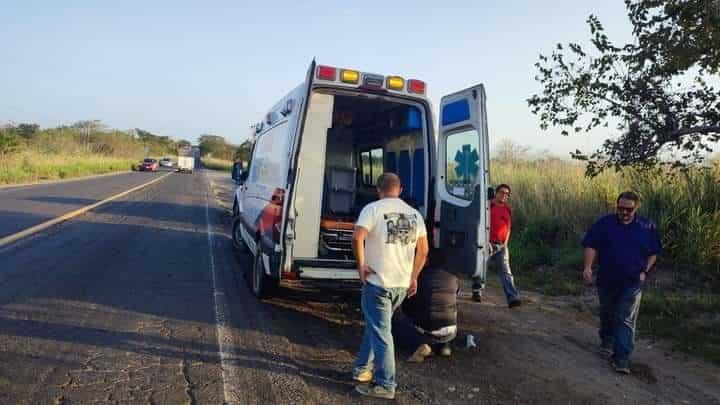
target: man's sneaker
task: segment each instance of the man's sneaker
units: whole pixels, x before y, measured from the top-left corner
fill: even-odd
[[[482,294],[478,291],[473,291],[472,295],[472,299],[477,302],[482,302]]]
[[[353,375],[353,380],[360,383],[368,383],[372,381],[373,379],[373,372],[369,370],[367,370],[355,375]]]
[[[611,358],[613,354],[613,348],[609,346],[601,346],[599,353],[602,357],[607,358]]]
[[[522,304],[521,300],[517,299],[516,299],[512,301],[508,304],[508,305],[509,308],[513,308],[521,306]]]
[[[424,361],[424,358],[430,356],[432,353],[432,349],[429,345],[425,344],[421,344],[412,355],[408,358],[408,362],[412,362],[419,363]]]
[[[632,373],[629,366],[629,362],[626,360],[618,360],[614,359],[612,360],[611,361],[611,365],[614,370],[619,373],[628,375]]]
[[[356,391],[362,395],[377,398],[393,400],[395,397],[395,390],[390,390],[378,385],[358,385],[355,387]]]
[[[450,346],[451,345],[446,344],[444,345],[443,345],[439,352],[439,355],[443,357],[450,357],[452,354],[452,350]]]

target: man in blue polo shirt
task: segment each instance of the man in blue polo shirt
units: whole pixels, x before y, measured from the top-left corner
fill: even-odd
[[[620,194],[617,200],[616,214],[604,216],[594,223],[583,239],[584,255],[584,278],[587,283],[592,283],[592,264],[597,256],[599,269],[596,280],[600,304],[600,324],[601,354],[612,358],[611,365],[618,373],[630,374],[629,357],[633,350],[636,320],[638,315],[643,286],[661,250],[661,242],[656,226],[648,220],[635,214],[640,203],[637,193],[627,191]]]

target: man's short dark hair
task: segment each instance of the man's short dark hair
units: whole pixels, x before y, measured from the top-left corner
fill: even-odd
[[[503,188],[507,189],[509,193],[510,191],[511,193],[511,189],[509,185],[503,183],[503,184],[498,185],[495,190],[496,193],[500,191]]]
[[[401,187],[402,185],[399,176],[394,173],[387,172],[380,175],[377,180],[377,188],[384,192],[388,192],[392,190],[397,187]]]
[[[632,191],[623,191],[618,197],[616,203],[618,203],[622,199],[630,200],[635,202],[635,206],[640,204],[640,198],[638,194]]]

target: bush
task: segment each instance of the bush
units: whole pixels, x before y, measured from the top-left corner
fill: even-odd
[[[226,171],[228,172],[232,171],[233,162],[228,160],[219,159],[204,157],[200,159],[202,164],[205,168],[212,170]]]
[[[20,146],[20,141],[18,137],[12,133],[4,130],[0,129],[0,157],[7,155],[16,151]]]

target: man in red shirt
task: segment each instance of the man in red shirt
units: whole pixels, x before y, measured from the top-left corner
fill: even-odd
[[[511,192],[510,187],[506,184],[497,185],[495,196],[491,203],[490,238],[489,250],[491,255],[490,259],[496,262],[499,268],[498,270],[500,278],[510,309],[521,305],[517,290],[515,286],[510,266],[508,245],[512,222],[512,211],[508,203]],[[480,302],[482,299],[482,291],[484,288],[484,279],[480,277],[473,278],[473,300]]]

